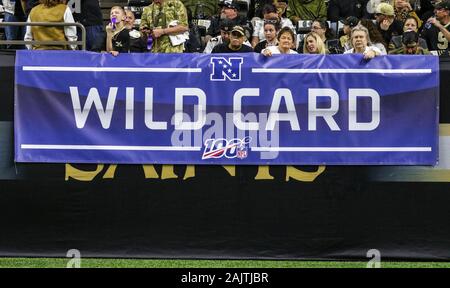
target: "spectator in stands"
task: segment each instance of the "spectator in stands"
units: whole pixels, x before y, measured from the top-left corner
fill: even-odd
[[[301,20],[326,20],[327,16],[327,9],[326,5],[325,0],[290,0],[288,3],[287,16],[295,25]]]
[[[281,28],[286,27],[288,27],[295,31],[295,28],[292,23],[288,18],[282,18],[280,14],[278,14],[277,8],[273,5],[269,4],[264,7],[263,12],[263,19],[257,20],[254,22],[255,24],[253,32],[252,42],[252,46],[254,47],[261,41],[265,40],[264,31],[264,21],[267,20],[275,20],[280,22]]]
[[[185,7],[191,11],[193,19],[208,19],[217,14],[219,1],[217,0],[181,0]]]
[[[212,51],[212,53],[236,53],[253,52],[252,48],[246,45],[244,45],[245,39],[246,41],[245,31],[243,27],[239,26],[234,26],[230,34],[230,39],[229,43],[224,43],[216,46]]]
[[[322,39],[325,44],[326,48],[329,52],[331,54],[338,54],[342,53],[338,38],[337,40],[335,37],[334,33],[332,29],[331,30],[327,21],[319,20],[315,20],[314,22],[313,20],[311,27],[311,31],[317,33]],[[302,43],[299,47],[301,50],[304,44]]]
[[[358,19],[367,18],[370,16],[366,8],[368,0],[330,0],[328,3],[328,20],[334,22],[342,21],[343,20],[350,16],[354,16],[358,18]]]
[[[24,22],[26,19],[20,1],[2,0],[4,11],[4,22]],[[20,40],[24,39],[25,32],[27,27],[13,26],[5,26],[5,32],[6,40]],[[13,48],[18,48],[22,49],[25,47],[21,45],[14,46],[16,45],[8,45],[7,47],[8,49]]]
[[[254,49],[254,52],[259,53],[261,53],[263,49],[264,49],[271,46],[277,46],[278,44],[277,35],[279,31],[281,28],[280,24],[278,20],[265,20],[264,25],[264,30],[265,40],[262,41],[257,44]]]
[[[276,46],[271,46],[264,49],[261,53],[265,56],[271,56],[275,54],[299,54],[291,48],[295,48],[295,35],[293,31],[288,27],[285,27],[280,30],[277,37],[278,41],[278,45]]]
[[[41,0],[41,4],[34,7],[31,11],[27,21],[30,22],[56,22],[75,23],[72,13],[69,7],[65,4],[65,0]],[[31,26],[27,26],[26,33],[24,39],[26,41],[36,40],[39,41],[77,41],[76,29],[75,26],[55,27]],[[26,45],[28,49],[45,50],[65,50],[70,49],[75,50],[77,45]]]
[[[387,53],[387,45],[384,41],[384,39],[380,32],[372,21],[368,19],[361,19],[359,23],[360,24],[368,29],[369,33],[369,37],[371,41],[373,46],[377,47],[381,52],[381,55],[386,55]]]
[[[149,32],[153,38],[152,53],[182,53],[184,50],[184,43],[179,43],[172,40],[169,36],[179,35],[188,31],[188,20],[186,8],[184,7],[183,3],[178,0],[154,0],[152,4],[144,8],[141,18],[140,30]]]
[[[419,29],[422,25],[422,21],[423,22],[416,13],[409,1],[410,0],[394,0],[395,18],[403,23],[405,22],[405,20],[409,17],[413,17],[417,19]]]
[[[343,51],[347,51],[347,50],[351,49],[350,39],[351,29],[357,25],[358,25],[359,21],[359,19],[353,16],[348,16],[343,22],[344,26],[343,27],[343,31],[344,35],[340,37],[339,41]]]
[[[219,15],[216,15],[211,18],[211,24],[207,31],[205,39],[206,44],[213,37],[220,35],[220,22],[226,19],[234,21],[234,25],[238,25],[244,28],[246,35],[245,35],[247,39],[251,39],[252,31],[252,25],[245,16],[239,15],[238,8],[237,4],[231,0],[226,0],[223,2],[219,3],[221,10]]]
[[[385,43],[390,43],[392,36],[399,35],[403,34],[403,26],[402,22],[395,19],[395,14],[393,6],[387,3],[380,3],[377,7],[375,17],[377,24],[378,29],[381,33],[383,37]]]
[[[400,54],[421,55],[425,55],[430,54],[428,50],[421,47],[420,48],[419,41],[419,35],[417,32],[413,31],[408,31],[403,33],[402,40],[402,47],[393,50],[388,53],[391,54]]]
[[[212,50],[217,46],[221,44],[227,44],[229,43],[230,35],[231,31],[232,31],[234,26],[234,22],[232,20],[224,19],[221,23],[221,35],[213,38],[208,42],[203,52],[204,53],[212,53]],[[244,40],[244,45],[251,47],[251,43],[248,40]]]
[[[401,0],[401,2],[408,2],[409,4],[404,3],[408,9],[409,10],[413,11],[419,17],[420,21],[417,22],[423,21],[423,22],[433,15],[434,6],[433,6],[432,2],[436,2],[436,0]],[[389,2],[387,2],[393,5],[395,8],[398,4],[393,0]],[[409,7],[407,6],[410,6],[411,10]],[[397,16],[397,12],[396,10],[396,14]],[[402,5],[401,3],[400,6]]]
[[[129,51],[133,53],[138,53],[149,52],[148,48],[152,48],[147,46],[148,35],[142,33],[135,29],[135,17],[134,13],[130,10],[125,10],[125,13],[126,17],[124,22],[125,26],[125,28],[129,30]]]
[[[363,59],[369,60],[377,56],[381,55],[381,51],[376,47],[372,45],[369,37],[369,33],[366,27],[361,25],[357,25],[352,29],[351,34],[351,43],[353,48],[349,50],[344,52],[344,54],[348,54],[353,53],[363,54]]]
[[[407,31],[413,31],[418,32],[418,23],[416,18],[411,16],[409,16],[405,21],[403,27],[404,34]],[[393,50],[398,49],[402,47],[402,35],[397,35],[399,36],[393,36],[390,43],[388,47],[389,53]],[[426,50],[428,49],[425,39],[419,37],[418,42],[419,42],[419,46]]]
[[[74,17],[75,21],[81,23],[85,27],[86,31],[86,49],[89,51],[94,51],[96,47],[104,44],[98,41],[105,39],[105,31],[103,25],[103,18],[101,10],[99,4],[99,0],[81,0],[81,13],[74,13]],[[78,29],[78,38],[81,39],[81,30]]]
[[[424,28],[422,31],[422,36],[426,41],[428,47],[430,51],[437,51],[437,55],[449,55],[449,51],[450,31],[449,33],[450,25],[450,1],[446,0],[441,2],[437,4],[434,11],[435,13],[435,17],[431,17],[424,26]]]
[[[253,18],[263,19],[263,15],[262,11],[265,5],[269,4],[273,5],[274,4],[274,0],[252,0],[251,3],[249,14],[249,19],[252,19],[252,23],[253,22]]]
[[[126,16],[125,12],[123,8],[119,6],[115,6],[111,8],[110,14],[110,18],[111,22],[106,26],[106,50],[116,57],[119,53],[129,53],[130,47],[130,30],[126,28],[125,23]]]
[[[303,52],[303,54],[328,54],[328,52],[322,39],[318,34],[314,32],[310,32],[304,37]]]

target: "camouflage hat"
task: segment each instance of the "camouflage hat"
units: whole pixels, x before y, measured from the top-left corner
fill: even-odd
[[[243,36],[245,36],[245,33],[244,28],[243,28],[240,26],[234,26],[232,31],[230,32],[232,33],[234,32],[239,34]]]
[[[377,6],[376,13],[376,14],[380,14],[388,16],[395,16],[395,14],[393,6],[387,3],[381,3]]]

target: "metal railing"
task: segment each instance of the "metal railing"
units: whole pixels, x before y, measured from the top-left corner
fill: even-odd
[[[56,27],[75,26],[81,29],[81,41],[45,41],[33,40],[29,41],[21,40],[0,40],[0,45],[78,45],[82,46],[82,50],[86,50],[86,30],[84,26],[80,23],[50,22],[0,22],[0,27],[11,26],[31,26],[52,27]]]

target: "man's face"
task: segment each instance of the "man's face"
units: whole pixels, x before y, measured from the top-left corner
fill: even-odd
[[[223,30],[221,30],[220,33],[221,33],[221,37],[224,43],[227,42],[229,42],[230,36],[230,32]]]
[[[449,16],[449,10],[444,9],[440,8],[442,9],[435,9],[434,12],[437,20],[442,20],[446,17]]]
[[[412,45],[414,46],[407,45],[409,46],[403,45],[405,53],[406,54],[416,54],[418,47],[418,45]]]
[[[125,24],[126,28],[131,29],[134,27],[135,19],[134,14],[130,11],[126,11],[126,13]]]
[[[377,23],[381,23],[386,17],[385,15],[378,13],[375,14],[375,19]]]
[[[237,17],[237,10],[235,9],[224,6],[221,11],[221,18],[224,19],[224,18],[229,19],[233,19]]]
[[[231,32],[230,38],[230,42],[231,46],[237,48],[241,46],[244,42],[244,36],[237,32]]]

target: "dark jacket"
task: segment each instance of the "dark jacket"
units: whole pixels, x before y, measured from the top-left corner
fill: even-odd
[[[366,8],[369,0],[330,0],[328,4],[328,20],[334,22],[338,22],[336,21],[342,20],[350,16],[354,16],[360,19],[363,18],[370,18]]]
[[[99,5],[99,1],[97,0],[81,0],[81,13],[73,13],[73,14],[75,21],[80,23],[85,26],[95,26],[99,25],[103,26],[103,22],[102,13]]]

